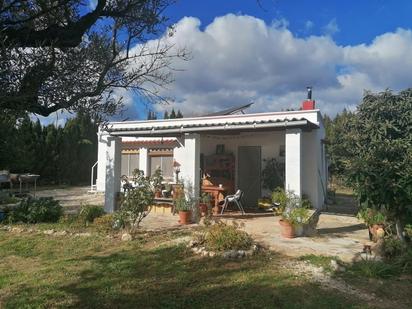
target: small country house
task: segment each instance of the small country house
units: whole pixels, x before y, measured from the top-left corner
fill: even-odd
[[[299,111],[290,111],[243,114],[243,109],[249,105],[201,117],[159,120],[110,122],[105,129],[100,129],[98,133],[99,144],[96,189],[105,192],[105,208],[109,213],[115,210],[117,192],[121,190],[121,179],[123,175],[130,176],[135,167],[141,170],[147,175],[152,174],[156,168],[161,168],[166,183],[174,183],[178,180],[191,181],[197,194],[203,189],[215,187],[229,195],[238,188],[244,191],[244,204],[250,208],[257,207],[258,199],[269,193],[262,189],[262,171],[267,160],[274,158],[282,168],[280,172],[284,180],[284,187],[300,196],[305,194],[316,208],[322,208],[324,204],[327,180],[327,166],[324,141],[325,132],[321,114],[309,96]]]

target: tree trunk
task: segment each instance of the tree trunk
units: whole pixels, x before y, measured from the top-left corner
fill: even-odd
[[[403,224],[399,218],[398,217],[395,221],[396,226],[396,230],[398,239],[402,241],[403,243],[405,240],[405,238],[403,234],[404,227]]]

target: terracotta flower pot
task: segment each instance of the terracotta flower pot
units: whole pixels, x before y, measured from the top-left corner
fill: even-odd
[[[369,226],[369,230],[370,240],[376,242],[385,235],[384,226],[383,224],[374,224],[371,226]]]
[[[155,198],[162,198],[162,194],[161,190],[156,190],[155,193]]]
[[[186,225],[191,223],[191,212],[189,211],[179,211],[179,223],[183,225]]]
[[[280,218],[279,223],[281,227],[281,235],[286,238],[295,238],[295,233],[294,226],[290,223],[289,222],[282,219],[281,220]]]
[[[208,205],[205,203],[199,203],[199,207],[201,215],[202,216],[206,216],[208,211]]]

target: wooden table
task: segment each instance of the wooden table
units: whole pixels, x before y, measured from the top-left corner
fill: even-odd
[[[201,191],[203,192],[210,193],[213,197],[215,201],[215,207],[218,206],[220,200],[223,200],[227,191],[228,190],[224,187],[214,186],[206,186],[206,185],[201,187]],[[221,199],[218,198],[222,197],[221,198]]]

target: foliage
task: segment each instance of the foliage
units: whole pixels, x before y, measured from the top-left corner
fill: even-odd
[[[361,205],[384,211],[388,214],[388,218],[396,222],[397,232],[399,238],[403,239],[403,225],[407,216],[411,214],[412,197],[412,88],[396,94],[389,91],[376,94],[368,92],[364,96],[363,101],[358,107],[355,115],[350,122],[349,134],[346,134],[344,145],[349,152],[345,162],[348,183],[353,187]]]
[[[212,198],[210,194],[206,192],[203,192],[200,199],[201,202],[206,204],[210,204],[210,201],[211,203]]]
[[[152,184],[155,190],[161,190],[162,186],[162,181],[163,183],[164,179],[162,175],[162,171],[160,167],[156,169],[151,178],[152,182]]]
[[[103,232],[107,232],[112,230],[113,229],[114,219],[114,215],[112,214],[105,214],[101,216],[94,219],[93,224],[99,230]]]
[[[349,155],[349,149],[347,148],[346,141],[347,136],[349,133],[349,129],[350,123],[355,116],[353,112],[348,111],[345,109],[340,113],[339,113],[332,119],[326,115],[323,118],[325,127],[326,139],[327,141],[326,146],[326,150],[330,164],[329,167],[329,171],[332,176],[335,176],[339,179],[345,179],[345,163]]]
[[[300,224],[306,223],[309,218],[309,210],[312,206],[309,200],[305,198],[299,198],[297,195],[290,191],[287,192],[283,189],[278,187],[273,191],[272,196],[272,201],[279,204],[279,211],[282,215],[283,219],[295,225]]]
[[[85,225],[87,226],[91,223],[97,218],[103,216],[105,213],[103,207],[95,205],[82,205],[81,207],[77,218],[80,223]]]
[[[67,183],[76,184],[90,182],[90,169],[97,158],[97,123],[87,114],[79,113],[73,118],[68,120],[63,127],[52,124],[43,127],[38,120],[34,122],[27,116],[10,120],[6,115],[0,113],[0,169],[6,169],[13,173],[24,173],[29,172],[41,175],[39,181],[43,183]]]
[[[405,232],[407,236],[408,236],[411,241],[412,239],[412,224],[407,224],[405,227]]]
[[[122,213],[122,219],[129,224],[132,229],[138,228],[140,223],[150,212],[154,199],[154,194],[152,185],[153,181],[150,177],[145,177],[142,171],[136,169],[133,173],[133,181],[138,185],[128,192],[121,203],[120,210],[121,215]]]
[[[205,243],[208,248],[215,251],[236,250],[246,250],[250,249],[253,241],[249,234],[239,229],[239,226],[233,222],[233,225],[228,225],[222,222],[218,222],[208,228],[205,237]]]
[[[386,279],[394,276],[398,276],[401,272],[401,268],[396,264],[389,264],[383,261],[369,260],[364,259],[355,263],[348,269],[349,273],[354,274],[358,276],[370,278],[375,278]]]
[[[372,208],[361,208],[356,216],[360,219],[364,221],[366,225],[371,226],[375,224],[384,224],[386,221],[386,217],[382,212]]]
[[[266,159],[264,160],[265,164],[265,166],[263,170],[262,171],[262,176],[263,188],[270,190],[272,190],[278,187],[283,187],[284,185],[284,179],[282,171],[284,170],[284,164],[282,164],[275,159],[276,158],[272,158],[270,159]]]
[[[285,190],[282,188],[281,187],[277,187],[272,193],[272,202],[275,203],[279,204],[278,209],[279,207],[279,211],[282,212],[284,211],[287,205],[288,197]]]
[[[15,197],[15,196],[9,194],[9,192],[3,191],[0,190],[0,205],[3,204],[11,204],[16,203],[21,200],[20,199]]]
[[[282,214],[282,218],[287,221],[293,225],[299,225],[304,224],[308,221],[309,217],[309,211],[307,208],[299,207],[287,207],[283,213]]]
[[[16,223],[20,222],[25,223],[55,222],[59,220],[63,213],[63,209],[59,202],[50,197],[36,198],[38,199],[30,198],[24,199],[17,205],[19,206],[14,207],[8,212],[7,217],[10,223]]]
[[[408,246],[403,242],[398,239],[391,236],[386,236],[383,241],[383,245],[382,250],[383,248],[384,257],[387,259],[392,259],[400,257],[408,251]]]
[[[183,185],[183,190],[184,194],[180,194],[175,198],[174,203],[175,209],[178,211],[192,211],[192,217],[197,221],[199,214],[198,208],[197,205],[199,201],[199,198],[195,196],[194,192],[194,188],[190,182],[185,182]]]
[[[18,112],[22,111],[46,116],[63,109],[70,112],[87,111],[91,113],[110,116],[116,114],[123,106],[122,99],[115,98],[112,92],[116,89],[132,90],[141,96],[153,100],[166,100],[159,95],[159,89],[172,81],[172,62],[174,58],[187,59],[187,52],[172,45],[168,39],[174,33],[173,29],[169,29],[164,11],[174,0],[138,0],[118,1],[96,0],[93,8],[83,0],[70,0],[54,1],[34,0],[32,1],[0,1],[0,88],[2,92],[0,96],[0,108]],[[157,45],[148,41],[162,32],[167,32]]]

